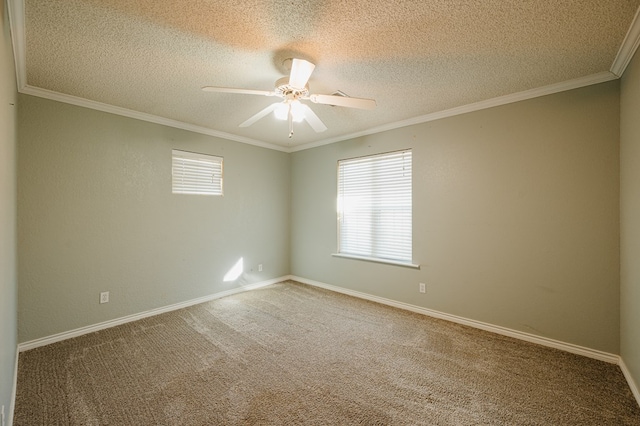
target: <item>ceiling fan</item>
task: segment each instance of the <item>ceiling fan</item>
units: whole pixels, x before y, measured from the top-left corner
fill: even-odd
[[[328,128],[312,110],[309,106],[300,102],[302,100],[309,100],[314,103],[362,109],[373,109],[376,105],[375,100],[349,97],[340,92],[336,95],[310,94],[309,90],[308,81],[315,67],[311,62],[301,59],[287,59],[284,63],[291,62],[291,69],[289,77],[284,77],[276,81],[274,91],[269,91],[209,86],[202,87],[202,91],[273,96],[281,97],[283,100],[268,106],[239,125],[239,127],[248,127],[272,112],[279,118],[288,120],[289,126],[289,138],[293,137],[293,123],[305,120],[317,132],[324,132]]]

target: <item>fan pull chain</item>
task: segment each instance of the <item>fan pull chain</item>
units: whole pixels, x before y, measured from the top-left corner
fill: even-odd
[[[288,106],[288,113],[289,133],[289,138],[292,138],[293,134],[293,123],[292,110],[291,103],[289,103]]]

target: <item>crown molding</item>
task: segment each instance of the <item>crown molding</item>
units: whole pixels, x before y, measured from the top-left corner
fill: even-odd
[[[338,142],[409,126],[437,120],[517,102],[557,93],[613,80],[619,78],[616,74],[606,71],[600,73],[507,95],[486,100],[387,124],[362,131],[305,144],[289,147],[272,144],[175,120],[157,116],[57,92],[26,85],[18,90],[21,93],[40,97],[136,119],[216,137],[288,153],[309,149]]]
[[[379,126],[362,131],[294,146],[282,146],[179,121],[86,99],[27,85],[26,68],[26,48],[24,0],[7,0],[15,61],[18,92],[141,120],[269,149],[290,153],[295,152],[404,127],[508,104],[614,80],[620,77],[640,44],[640,7],[636,14],[614,61],[610,70],[575,79],[481,101]]]
[[[7,0],[16,72],[17,90],[21,93],[92,109],[162,125],[252,145],[279,151],[288,152],[288,148],[264,142],[179,121],[103,103],[28,85],[26,74],[26,49],[25,16],[24,0]]]
[[[557,93],[614,80],[618,78],[618,76],[608,71],[598,73],[579,78],[549,85],[511,94],[477,102],[441,111],[431,113],[413,118],[387,124],[362,131],[342,136],[296,146],[291,148],[290,152],[300,151],[338,142],[404,127],[477,111]]]
[[[638,8],[631,24],[610,69],[610,71],[618,77],[622,77],[623,74],[634,55],[640,43],[640,8]]]
[[[184,130],[243,143],[269,149],[288,152],[288,148],[216,130],[176,120],[124,108],[79,97],[39,88],[26,85],[19,92],[25,94],[39,97],[83,107],[109,113]]]

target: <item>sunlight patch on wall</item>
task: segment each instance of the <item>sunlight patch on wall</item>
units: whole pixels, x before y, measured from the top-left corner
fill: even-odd
[[[236,263],[227,273],[224,277],[223,280],[225,282],[235,281],[243,272],[243,258],[241,257]]]

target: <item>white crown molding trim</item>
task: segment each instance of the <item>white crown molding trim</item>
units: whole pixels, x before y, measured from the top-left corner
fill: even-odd
[[[567,81],[473,103],[404,120],[345,135],[290,147],[273,144],[174,120],[60,93],[44,89],[28,86],[26,75],[26,46],[24,0],[7,0],[14,53],[18,92],[110,113],[176,128],[288,153],[304,150],[395,129],[494,107],[613,80],[621,76],[640,43],[640,7],[637,12],[613,64],[611,70]]]
[[[473,103],[408,119],[337,137],[291,147],[276,145],[183,122],[136,111],[74,96],[26,85],[18,91],[22,93],[110,113],[176,128],[279,151],[290,153],[391,130],[468,113],[566,91],[601,83],[617,79],[618,76],[609,71],[605,71],[576,79]]]
[[[437,318],[506,336],[575,354],[584,356],[613,364],[619,364],[620,357],[617,355],[551,339],[511,329],[482,322],[422,307],[343,288],[312,280],[296,276],[292,276],[290,279],[303,283],[367,300]]]
[[[24,23],[25,23],[24,0],[7,0],[7,5],[14,58],[17,84],[18,91],[26,85],[26,35]]]
[[[294,152],[313,148],[338,142],[378,133],[399,128],[423,123],[504,105],[588,86],[606,82],[617,79],[618,76],[608,71],[594,74],[579,78],[532,89],[477,102],[400,121],[387,124],[362,131],[353,133],[346,135],[291,147],[289,151]]]
[[[640,43],[640,7],[639,7],[621,45],[619,50],[611,66],[610,71],[618,77],[622,77],[626,68],[632,59]]]
[[[78,97],[57,92],[26,85],[19,92],[30,95],[101,111],[153,123],[225,139],[279,151],[288,152],[288,148],[263,142],[256,140],[187,123],[150,114],[136,111]]]
[[[290,279],[289,275],[264,281],[240,286],[236,288],[211,294],[206,296],[157,308],[91,325],[29,341],[18,344],[18,351],[21,352],[47,345],[112,327],[168,312],[207,302],[224,297],[260,288]]]
[[[288,153],[309,149],[342,141],[427,122],[526,100],[597,84],[617,79],[619,77],[612,72],[606,71],[576,79],[473,103],[404,120],[341,136],[291,147],[286,147],[272,144],[175,120],[157,116],[57,92],[26,85],[17,90],[21,93],[123,116],[202,134]],[[18,68],[18,55],[16,55],[16,68]]]
[[[623,358],[621,356],[619,365],[626,380],[638,404],[640,405],[640,391],[633,378],[625,363]]]
[[[400,121],[345,135],[290,147],[286,147],[268,143],[175,120],[157,116],[57,92],[26,85],[17,90],[21,93],[88,108],[149,122],[252,145],[288,153],[309,149],[342,141],[418,124],[450,117],[535,98],[614,80],[619,77],[613,73],[606,71],[576,79],[477,102]],[[18,68],[18,55],[16,55],[16,68]]]
[[[183,122],[107,104],[28,85],[26,74],[26,44],[24,0],[7,0],[16,71],[17,89],[21,93],[92,109],[167,126],[234,141],[288,153],[289,148],[260,141]]]

